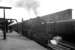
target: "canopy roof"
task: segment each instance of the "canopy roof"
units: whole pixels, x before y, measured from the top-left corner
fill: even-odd
[[[11,7],[0,6],[0,9],[11,9]]]

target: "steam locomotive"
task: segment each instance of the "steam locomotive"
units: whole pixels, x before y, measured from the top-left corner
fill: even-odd
[[[19,23],[18,26],[18,31],[17,30],[17,24],[15,25],[10,26],[14,29],[14,30],[22,34],[23,36],[28,37],[28,38],[33,40],[37,42],[46,47],[48,45],[48,41],[52,39],[53,37],[58,36],[62,37],[63,40],[66,41],[73,43],[75,43],[74,37],[75,39],[75,33],[74,35],[75,31],[75,20],[73,19],[69,20],[66,20],[58,21],[47,23],[42,23],[44,24],[40,23],[36,24],[37,25],[32,24],[32,25],[25,22]]]

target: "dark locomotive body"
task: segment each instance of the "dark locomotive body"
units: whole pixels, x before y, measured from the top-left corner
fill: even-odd
[[[49,23],[48,23],[37,25],[36,26],[31,28],[31,32],[29,33],[27,33],[29,37],[35,40],[36,41],[41,43],[42,44],[48,44],[48,40],[50,40],[55,36],[61,36],[62,37],[64,41],[69,41],[67,42],[75,43],[75,39],[74,41],[75,35],[75,20],[63,20],[65,21],[60,21]]]

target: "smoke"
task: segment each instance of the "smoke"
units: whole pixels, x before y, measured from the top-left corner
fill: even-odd
[[[36,0],[20,0],[16,2],[16,7],[22,7],[28,10],[28,11],[32,10],[36,16],[38,15],[37,10],[37,9],[40,5],[38,1]]]

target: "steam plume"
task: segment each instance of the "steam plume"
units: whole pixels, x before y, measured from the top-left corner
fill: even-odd
[[[21,0],[19,1],[18,1],[16,5],[17,7],[21,7],[25,8],[29,11],[32,10],[37,17],[38,12],[37,14],[37,9],[39,6],[39,2],[35,0]]]

